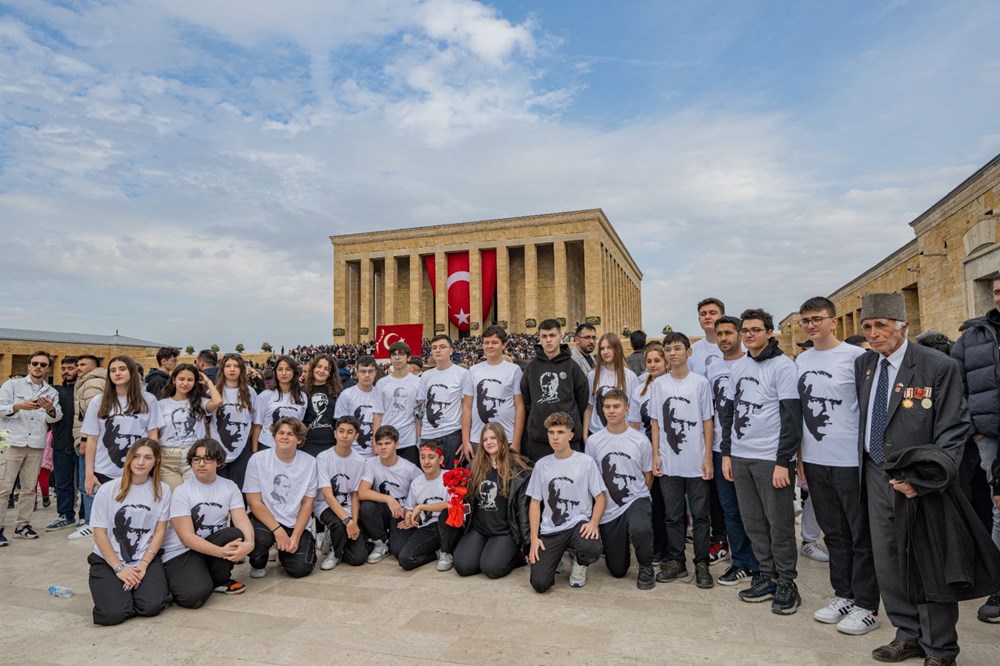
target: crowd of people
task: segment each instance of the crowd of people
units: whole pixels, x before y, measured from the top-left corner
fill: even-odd
[[[540,322],[537,336],[512,336],[497,325],[459,343],[437,334],[418,353],[401,341],[390,345],[390,366],[382,369],[365,346],[296,347],[259,372],[237,354],[200,353],[195,364],[178,363],[177,349],[163,349],[145,379],[131,357],[115,355],[104,369],[94,355],[62,359],[62,385],[48,385],[51,357],[42,350],[30,357],[26,375],[0,386],[0,428],[9,429],[0,488],[0,547],[9,545],[4,532],[8,497],[20,481],[14,537],[39,538],[31,524],[37,476],[49,438],[59,518],[44,531],[71,529],[70,539],[93,538],[89,561],[94,623],[108,625],[159,613],[171,602],[190,609],[202,606],[214,593],[241,594],[249,586],[232,578],[234,564],[248,559],[251,579],[265,577],[275,559],[287,576],[302,577],[337,567],[374,565],[391,556],[407,571],[436,562],[437,570],[499,579],[526,565],[531,588],[544,594],[564,571],[572,588],[586,585],[588,568],[601,561],[616,579],[627,576],[634,559],[639,590],[692,579],[698,588],[740,586],[736,600],[769,603],[774,615],[793,615],[803,603],[795,581],[799,555],[829,562],[830,599],[813,605],[813,618],[851,636],[878,630],[887,616],[896,636],[871,653],[875,660],[893,662],[920,656],[928,664],[952,664],[958,653],[958,600],[984,599],[978,619],[1000,623],[1000,275],[994,283],[997,309],[969,322],[948,356],[933,335],[911,344],[902,294],[867,294],[862,303],[863,340],[838,341],[835,305],[823,296],[801,305],[799,323],[809,340],[794,358],[778,347],[771,314],[752,307],[733,318],[719,299],[707,298],[696,305],[703,338],[694,343],[680,331],[649,341],[641,330],[630,335],[628,356],[620,338],[585,323],[566,333],[554,318]],[[803,512],[800,537],[795,530],[796,506]],[[728,565],[717,577],[710,566]]]

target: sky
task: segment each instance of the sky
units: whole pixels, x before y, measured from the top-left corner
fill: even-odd
[[[602,207],[643,272],[643,327],[698,332],[695,303],[708,294],[723,299],[731,312],[762,306],[780,319],[812,295],[829,294],[914,237],[908,223],[1000,152],[1000,58],[991,26],[1000,25],[1000,4],[994,0],[793,2],[522,0],[489,3],[470,0],[231,0],[158,2],[2,0],[0,15],[0,327],[132,336],[183,347],[321,344],[332,340],[332,235]]]

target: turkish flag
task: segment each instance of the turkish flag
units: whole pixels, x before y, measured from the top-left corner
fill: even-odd
[[[447,305],[449,321],[461,331],[469,331],[471,320],[469,252],[459,252],[446,254],[447,268]],[[486,321],[491,307],[496,286],[496,250],[485,250],[481,252],[482,302],[482,320]],[[434,255],[425,256],[425,262],[432,290],[436,290],[436,264]]]
[[[404,342],[410,347],[411,355],[422,356],[423,324],[386,325],[376,326],[376,343],[374,353],[374,359],[386,359],[390,358],[389,347],[396,342]]]

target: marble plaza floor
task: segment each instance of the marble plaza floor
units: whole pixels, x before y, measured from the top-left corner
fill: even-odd
[[[93,626],[85,560],[93,540],[67,541],[67,530],[29,542],[14,538],[0,554],[0,663],[129,664],[356,664],[504,663],[511,664],[779,664],[810,665],[873,664],[869,650],[890,640],[894,631],[887,625],[861,638],[843,635],[811,618],[828,593],[827,565],[800,558],[798,581],[804,605],[794,616],[773,616],[769,604],[740,603],[732,586],[699,591],[692,583],[661,584],[646,593],[635,588],[634,569],[626,580],[612,579],[601,563],[591,567],[585,588],[572,590],[562,575],[550,592],[539,596],[528,585],[526,567],[497,582],[479,576],[461,580],[454,572],[438,573],[431,564],[414,572],[402,572],[391,557],[378,564],[354,568],[344,565],[294,581],[272,564],[265,579],[249,579],[249,565],[238,566],[234,575],[250,587],[244,595],[229,597],[217,594],[199,611],[171,607],[154,619],[137,618],[111,629]],[[1000,665],[1000,627],[975,620],[976,601],[961,604],[959,665]],[[47,586],[54,584],[72,587],[77,595],[68,599],[48,596]],[[33,524],[39,531],[56,517],[52,508],[36,512]],[[716,577],[725,570],[722,563],[712,568]],[[9,514],[8,538],[12,537],[13,515]]]

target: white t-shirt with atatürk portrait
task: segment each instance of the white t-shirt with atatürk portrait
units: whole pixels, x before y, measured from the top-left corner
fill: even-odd
[[[463,395],[463,389],[468,371],[457,365],[453,364],[444,370],[433,368],[421,374],[417,400],[424,402],[424,415],[421,427],[421,438],[426,440],[447,435],[461,429],[461,418]]]
[[[668,476],[695,478],[702,476],[701,464],[705,460],[706,446],[704,431],[704,422],[713,418],[714,410],[709,383],[702,375],[690,372],[680,381],[669,374],[659,377],[653,384],[649,407],[651,419],[657,422],[659,433],[659,453],[661,461],[661,471]]]
[[[540,501],[542,508],[539,533],[546,535],[571,529],[583,522],[589,521],[593,512],[594,499],[607,489],[604,484],[599,469],[593,458],[583,453],[573,452],[571,456],[558,459],[554,454],[546,456],[539,460],[530,477],[527,494],[531,498]]]
[[[514,397],[521,395],[522,370],[515,364],[503,359],[498,365],[491,365],[485,361],[473,365],[468,371],[464,388],[464,396],[472,397],[470,442],[478,443],[483,429],[487,423],[494,422],[501,425],[509,442],[513,441],[515,414]]]
[[[274,449],[267,449],[252,455],[248,464],[243,490],[247,494],[256,492],[261,494],[262,501],[280,524],[286,527],[294,527],[304,497],[315,497],[317,489],[317,478],[315,458],[301,451],[296,451],[294,459],[289,463],[282,462]]]
[[[859,408],[855,385],[854,360],[865,352],[862,348],[842,342],[830,350],[809,349],[799,355],[796,360],[798,375],[797,385],[802,407],[803,421],[803,439],[801,453],[803,462],[838,467],[855,467],[859,466],[858,447]]]
[[[605,494],[608,500],[605,511],[600,520],[601,525],[614,520],[624,513],[635,499],[651,497],[645,482],[644,473],[652,472],[652,447],[650,441],[639,431],[627,426],[624,433],[614,434],[604,429],[590,436],[584,450],[598,465],[606,490]]]

